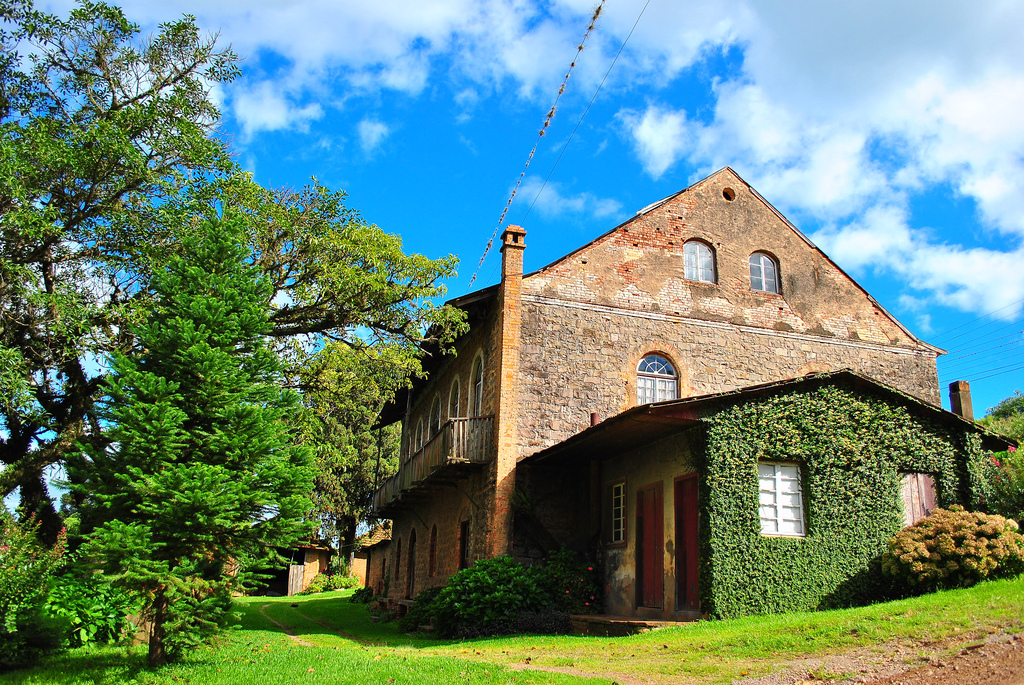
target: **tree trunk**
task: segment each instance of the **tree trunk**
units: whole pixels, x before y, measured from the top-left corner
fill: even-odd
[[[167,617],[168,601],[164,590],[160,589],[155,594],[153,620],[150,633],[148,656],[148,665],[153,668],[165,665],[167,660],[165,641],[165,625]]]
[[[37,471],[32,473],[24,475],[20,482],[20,506],[21,512],[25,517],[34,516],[39,525],[36,536],[45,544],[51,546],[56,543],[62,524],[62,520],[56,511],[41,472]]]
[[[356,537],[357,519],[352,516],[342,516],[335,521],[339,536],[339,554],[342,564],[348,565],[351,573],[350,563]]]

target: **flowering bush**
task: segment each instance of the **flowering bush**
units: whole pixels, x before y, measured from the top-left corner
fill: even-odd
[[[965,511],[959,504],[946,509],[938,509],[914,525],[903,530],[888,542],[889,551],[883,555],[882,570],[889,575],[904,579],[908,584],[925,589],[960,587],[972,585],[984,579],[1017,575],[1024,570],[1024,536],[1020,535],[1017,523],[1002,516]]]
[[[0,507],[0,670],[32,662],[44,654],[60,648],[65,625],[43,614],[43,606],[47,599],[49,578],[62,566],[66,539],[63,529],[54,548],[48,549],[39,544],[35,534],[36,524],[31,520],[24,526],[19,524],[5,508]]]
[[[991,485],[993,493],[992,510],[1004,516],[1016,519],[1020,523],[1024,518],[1024,451],[1020,451],[1011,446],[1007,451],[993,454],[990,458],[996,469]]]
[[[583,563],[575,553],[564,548],[546,558],[542,566],[530,568],[536,572],[538,585],[548,594],[551,609],[569,614],[581,614],[598,613],[600,603],[598,585],[593,567]]]

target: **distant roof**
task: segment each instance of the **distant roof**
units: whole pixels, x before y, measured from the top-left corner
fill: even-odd
[[[676,433],[683,428],[698,424],[715,404],[743,402],[756,397],[779,394],[802,385],[812,387],[830,384],[843,384],[889,396],[908,407],[913,412],[966,428],[980,434],[984,448],[995,451],[1004,450],[1014,443],[1009,439],[991,432],[979,424],[848,369],[819,373],[717,393],[666,401],[634,407],[570,437],[563,441],[533,454],[524,460],[535,464],[554,458],[574,458],[601,459],[634,448],[653,443]]]
[[[389,522],[375,527],[367,533],[360,537],[355,542],[356,551],[372,547],[384,542],[389,542],[391,539],[391,527]]]

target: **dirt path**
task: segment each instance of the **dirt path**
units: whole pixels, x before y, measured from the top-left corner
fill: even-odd
[[[264,618],[278,627],[293,641],[300,645],[308,647],[313,647],[314,645],[296,636],[290,628],[282,623],[271,617],[264,610],[271,605],[268,603],[259,607],[259,612]]]

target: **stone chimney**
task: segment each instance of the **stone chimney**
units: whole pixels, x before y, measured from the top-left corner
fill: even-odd
[[[969,383],[966,381],[955,381],[949,384],[949,391],[951,411],[968,420],[974,420],[973,410]]]
[[[515,470],[519,455],[517,440],[519,409],[518,383],[519,377],[521,334],[523,258],[526,231],[520,227],[509,225],[502,234],[502,275],[498,293],[499,318],[496,365],[498,388],[495,416],[495,441],[496,449],[493,474],[495,488],[491,514],[490,556],[512,553],[512,526],[513,522],[512,501],[515,485]]]

